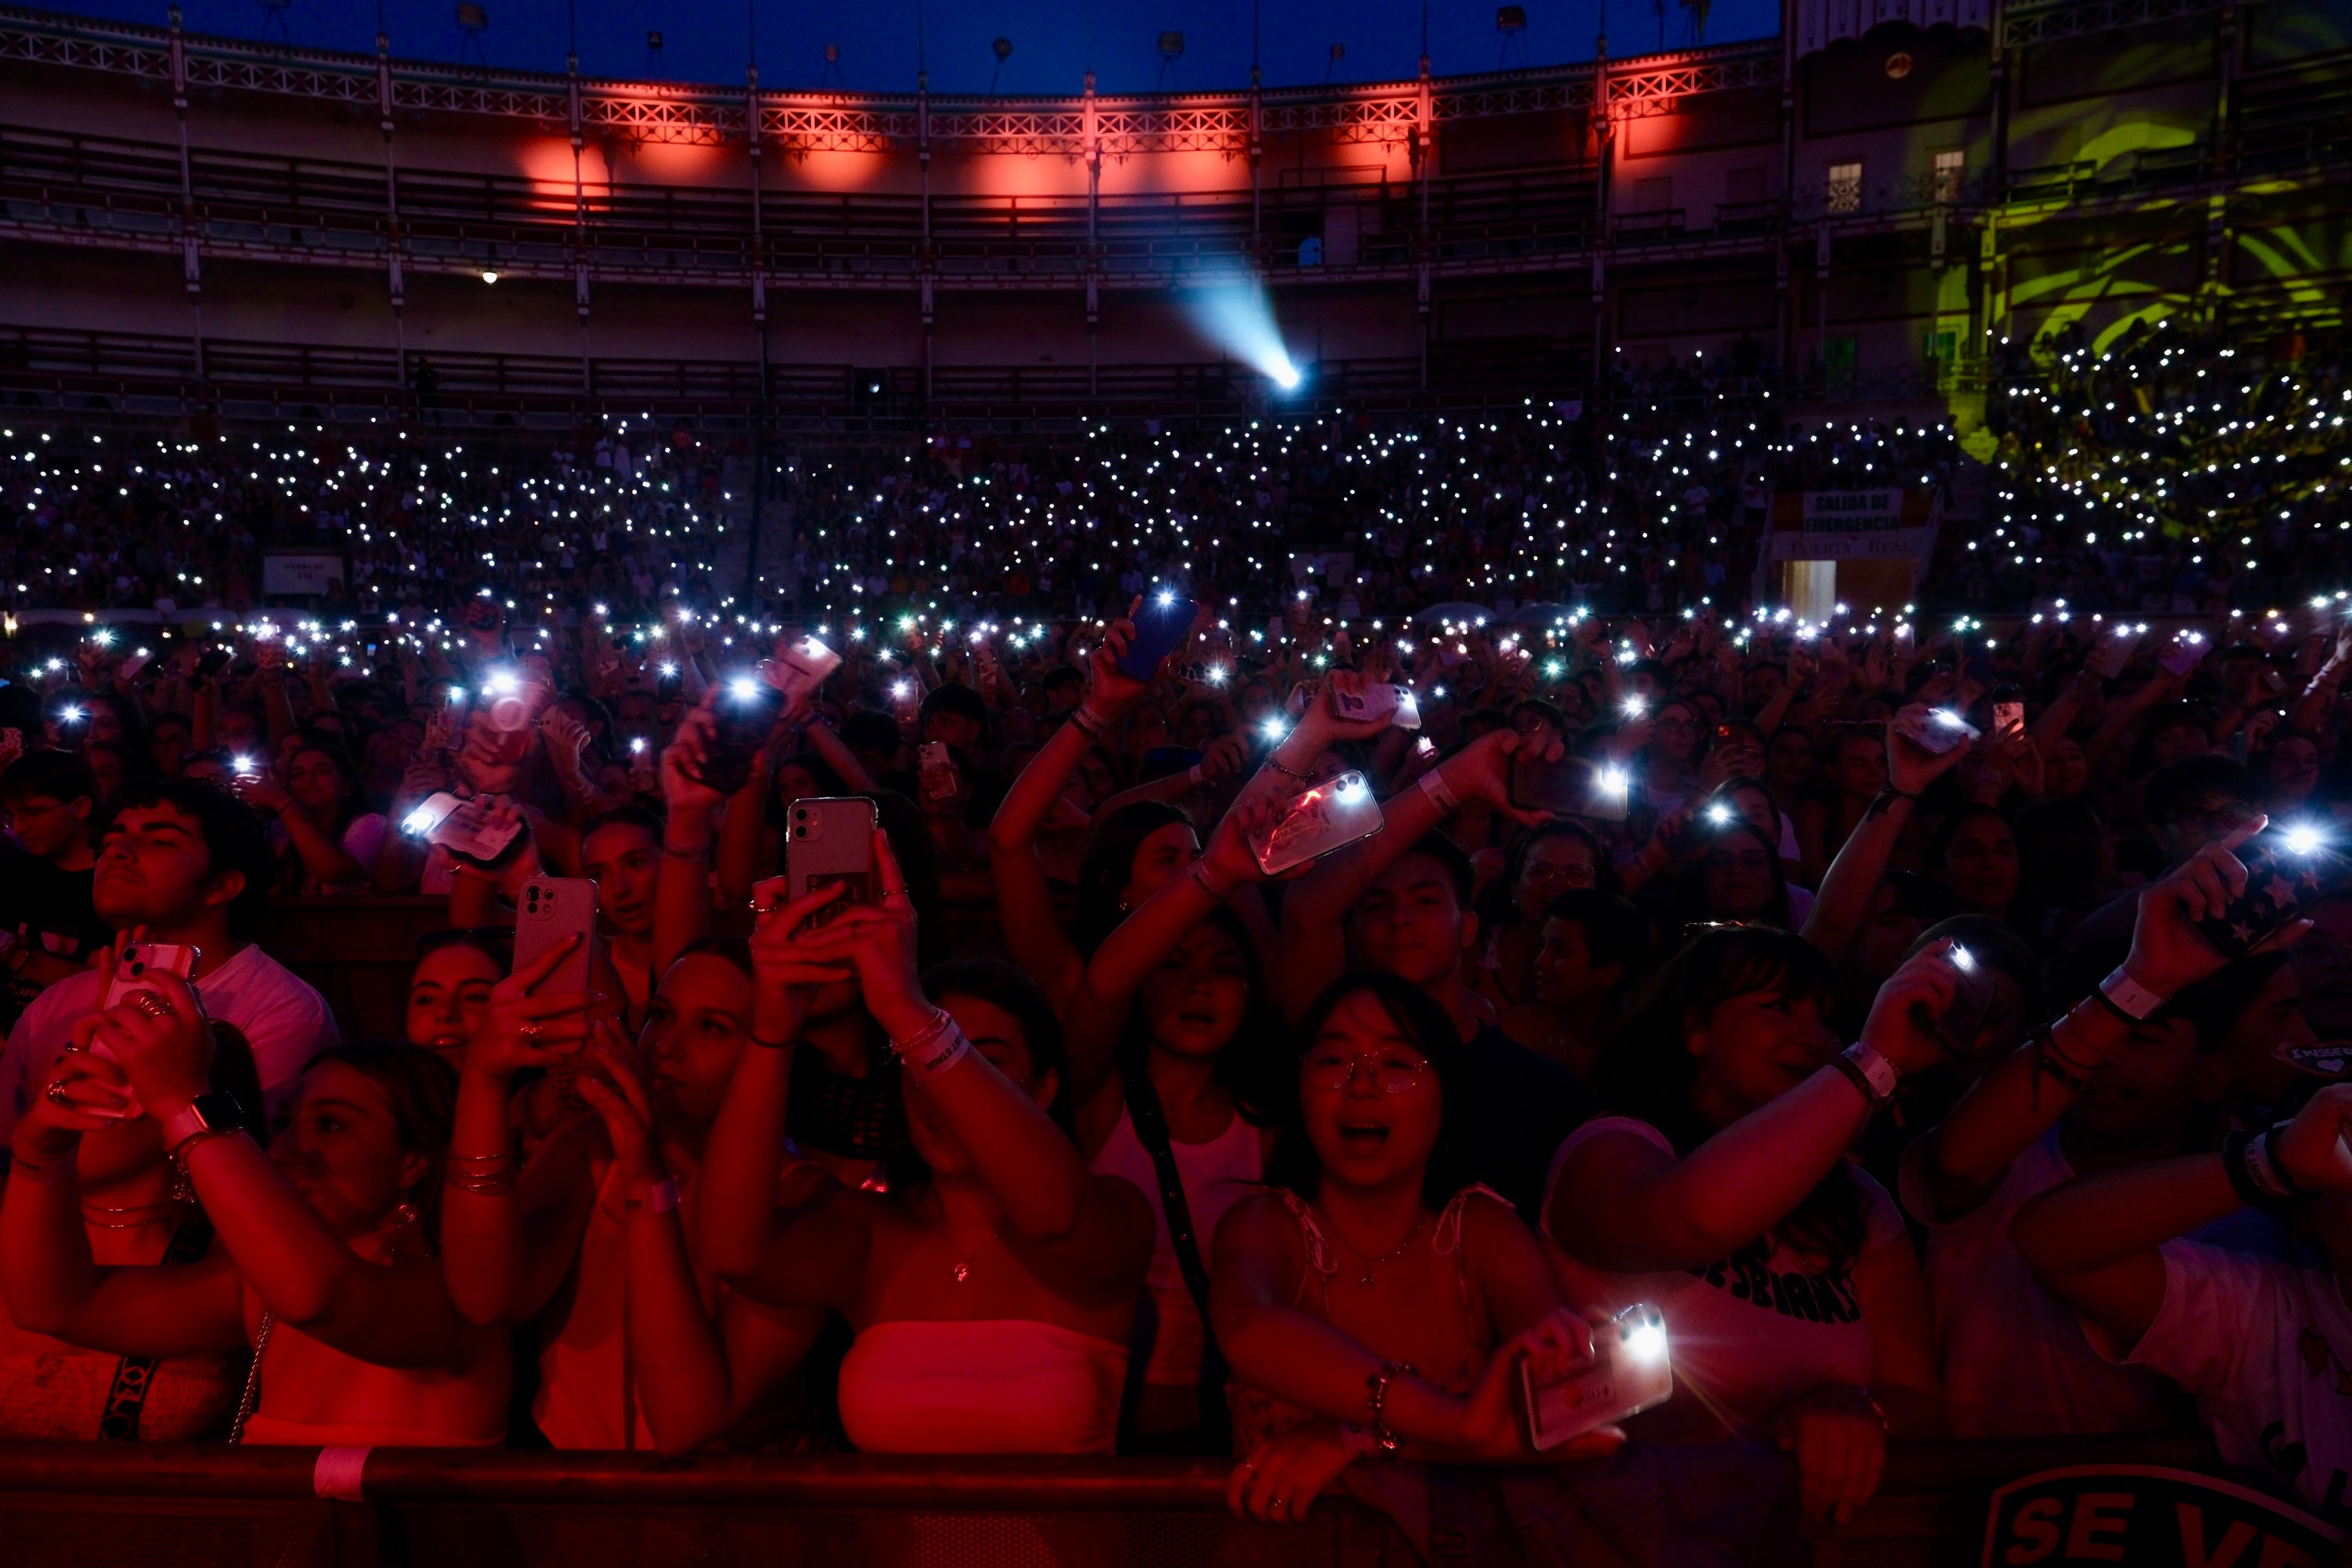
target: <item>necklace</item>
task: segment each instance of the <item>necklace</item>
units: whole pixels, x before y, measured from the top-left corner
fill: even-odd
[[[1390,1252],[1376,1258],[1363,1254],[1342,1237],[1336,1224],[1332,1227],[1333,1236],[1340,1239],[1340,1245],[1352,1254],[1365,1261],[1365,1271],[1357,1279],[1360,1288],[1370,1289],[1377,1287],[1376,1270],[1384,1264],[1394,1261],[1403,1256],[1417,1240],[1423,1221],[1417,1217],[1414,1224],[1402,1243]]]
[[[121,1230],[142,1228],[161,1223],[171,1217],[180,1205],[177,1198],[168,1198],[156,1204],[127,1205],[109,1205],[82,1201],[80,1206],[86,1222],[100,1228]],[[101,1215],[133,1217],[122,1218],[105,1218]]]

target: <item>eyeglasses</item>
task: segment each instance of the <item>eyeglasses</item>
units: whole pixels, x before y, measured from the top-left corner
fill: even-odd
[[[1312,1053],[1305,1062],[1301,1075],[1308,1087],[1327,1090],[1344,1090],[1352,1084],[1360,1069],[1368,1069],[1380,1091],[1391,1095],[1410,1092],[1420,1085],[1430,1065],[1423,1059],[1390,1052],[1344,1054],[1331,1051]]]
[[[1547,864],[1530,861],[1522,868],[1522,879],[1529,883],[1544,885],[1563,884],[1575,887],[1590,887],[1595,884],[1597,877],[1596,868],[1587,863],[1569,863]]]

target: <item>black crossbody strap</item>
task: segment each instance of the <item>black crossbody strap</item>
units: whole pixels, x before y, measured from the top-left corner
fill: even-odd
[[[152,1373],[161,1358],[124,1356],[119,1360],[100,1416],[99,1438],[110,1441],[137,1441],[143,1406],[151,1389]],[[202,1260],[214,1237],[214,1227],[199,1210],[174,1228],[161,1261],[165,1265],[183,1266]]]
[[[1214,1355],[1213,1334],[1209,1329],[1208,1279],[1176,1160],[1163,1108],[1147,1072],[1139,1068],[1123,1074],[1128,1109],[1137,1139],[1152,1161],[1176,1258],[1188,1289],[1200,1312],[1211,1351]]]

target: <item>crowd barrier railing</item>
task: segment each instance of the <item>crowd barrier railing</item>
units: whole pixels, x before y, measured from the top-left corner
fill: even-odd
[[[1325,1500],[1301,1526],[1268,1527],[1231,1516],[1223,1497],[1228,1467],[1220,1461],[710,1455],[671,1460],[636,1454],[0,1443],[0,1563],[124,1564],[128,1568],[392,1568],[395,1564],[666,1568],[693,1564],[955,1565],[959,1568],[1387,1568],[1420,1561],[1387,1518],[1344,1498]],[[2211,1471],[2212,1452],[2200,1439],[1897,1444],[1877,1499],[1847,1528],[1811,1541],[1813,1568],[1951,1568],[1981,1561],[1989,1499],[2001,1485],[2075,1465]]]

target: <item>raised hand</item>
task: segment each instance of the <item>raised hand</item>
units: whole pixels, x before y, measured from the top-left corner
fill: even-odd
[[[2133,982],[2166,997],[2222,968],[2229,960],[2198,927],[2197,921],[2222,917],[2246,889],[2247,870],[2233,852],[2267,826],[2268,817],[2259,817],[2238,827],[2219,842],[2210,844],[2141,893],[2131,947],[2123,967]],[[2297,921],[2270,938],[2273,943],[2291,942],[2311,928],[2310,921]]]
[[[1941,753],[1932,752],[1900,731],[1905,721],[1926,722],[1932,709],[1923,702],[1907,705],[1887,726],[1885,742],[1889,783],[1896,791],[1915,796],[1922,795],[1930,784],[1958,764],[1970,752],[1969,747],[1956,746]]]
[[[2347,1146],[2347,1134],[2352,1132],[2352,1084],[2336,1084],[2319,1089],[2279,1136],[2274,1152],[2285,1173],[2305,1189],[2318,1192],[2352,1191],[2352,1146]]]
[[[1791,1458],[1797,1470],[1801,1506],[1811,1519],[1821,1523],[1844,1526],[1874,1494],[1884,1469],[1887,1435],[1885,1419],[1865,1391],[1847,1385],[1824,1384],[1781,1405],[1773,1421],[1777,1444]]]
[[[820,987],[855,979],[854,964],[823,939],[829,927],[812,924],[817,916],[845,895],[845,885],[835,883],[757,916],[751,942],[755,984],[751,1035],[755,1040],[772,1046],[796,1042]]]
[[[577,1075],[577,1093],[604,1121],[624,1186],[633,1191],[663,1180],[667,1174],[654,1143],[655,1110],[644,1067],[615,1020],[606,1016],[596,1019],[585,1047],[587,1070]]]
[[[1910,958],[1879,989],[1861,1034],[1862,1042],[1881,1053],[1903,1074],[1941,1062],[1945,1053],[1928,1021],[1948,1013],[1958,1000],[1958,982],[1945,957],[1954,944],[1947,940]]]
[[[716,741],[716,721],[713,710],[719,689],[713,688],[680,720],[672,741],[661,754],[659,774],[662,795],[671,812],[714,812],[724,804],[724,796],[701,780],[708,756]]]
[[[591,1033],[590,996],[578,993],[535,994],[535,991],[577,947],[582,939],[576,931],[493,987],[484,1026],[468,1047],[463,1071],[504,1084],[525,1069],[548,1068],[577,1053]]]

